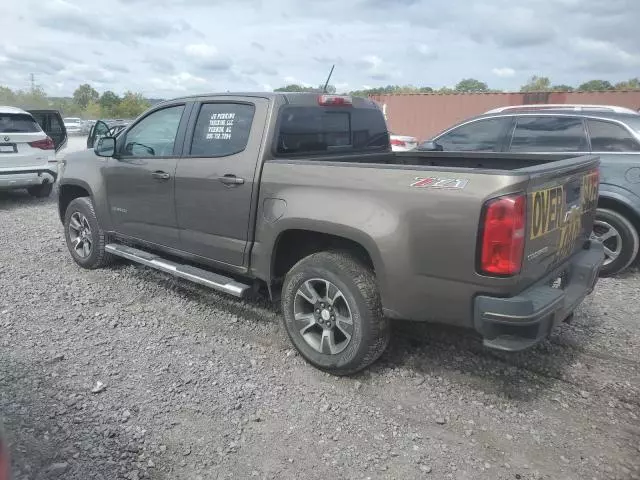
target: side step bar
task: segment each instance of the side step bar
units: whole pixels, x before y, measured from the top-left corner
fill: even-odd
[[[163,258],[159,256],[142,250],[119,244],[107,244],[104,249],[109,253],[173,275],[211,288],[234,296],[242,299],[250,288],[250,286],[238,282],[230,278],[192,266],[180,264]]]

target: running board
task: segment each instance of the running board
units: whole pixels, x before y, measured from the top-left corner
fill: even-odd
[[[109,253],[170,274],[211,288],[234,296],[242,299],[250,288],[250,286],[237,282],[230,278],[192,266],[180,264],[163,258],[157,255],[142,250],[119,244],[107,244],[104,249]]]

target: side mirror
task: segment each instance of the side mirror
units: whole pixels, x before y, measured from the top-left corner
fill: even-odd
[[[423,151],[443,151],[443,146],[438,144],[434,141],[426,141],[424,142],[418,146],[418,150]]]
[[[97,140],[94,150],[95,154],[101,157],[112,157],[115,155],[116,147],[116,139],[113,137],[102,137]]]

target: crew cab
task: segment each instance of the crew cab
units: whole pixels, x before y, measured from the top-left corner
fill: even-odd
[[[102,268],[120,257],[243,298],[263,285],[272,300],[281,302],[284,328],[300,354],[312,365],[337,375],[351,374],[374,362],[388,346],[391,319],[441,322],[477,330],[487,347],[511,351],[527,348],[543,340],[593,289],[604,257],[602,244],[589,241],[598,194],[598,156],[392,152],[384,115],[373,101],[356,97],[302,93],[247,93],[184,97],[154,106],[116,136],[97,137],[94,149],[66,155],[60,182],[58,207],[70,256],[81,268]],[[96,133],[106,128],[96,123]]]
[[[58,175],[58,162],[55,154],[66,145],[67,136],[60,112],[53,110],[34,110],[26,111],[19,108],[3,105],[0,109],[0,190],[26,189],[34,197],[49,197]]]

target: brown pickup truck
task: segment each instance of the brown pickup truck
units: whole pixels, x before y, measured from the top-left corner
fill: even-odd
[[[484,154],[425,152],[392,153],[383,113],[368,99],[333,95],[261,93],[196,96],[168,101],[153,107],[115,137],[97,135],[106,129],[96,124],[93,150],[66,155],[59,188],[59,211],[71,256],[80,267],[94,269],[122,257],[242,298],[259,286],[265,286],[272,299],[281,301],[284,327],[299,353],[314,366],[335,374],[349,374],[368,366],[382,354],[390,338],[390,319],[443,322],[477,330],[488,347],[511,351],[528,348],[546,337],[554,326],[566,319],[594,287],[603,258],[603,245],[589,240],[598,194],[599,159],[593,156]]]

